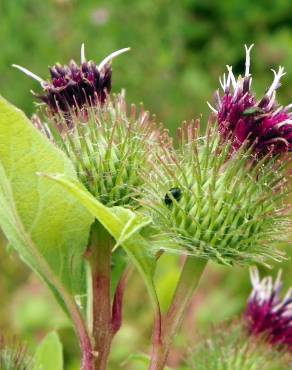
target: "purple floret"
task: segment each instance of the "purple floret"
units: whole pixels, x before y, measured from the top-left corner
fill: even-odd
[[[107,57],[98,65],[92,61],[87,61],[85,57],[84,43],[81,48],[81,65],[72,60],[68,65],[63,66],[58,63],[49,69],[50,73],[50,80],[47,81],[38,76],[25,68],[18,65],[12,65],[20,70],[40,83],[44,91],[39,94],[35,94],[39,99],[47,105],[50,111],[54,113],[61,112],[70,114],[71,110],[75,111],[86,106],[93,106],[104,103],[111,90],[111,74],[112,76],[111,63],[112,59],[121,54],[129,50],[129,48],[124,48],[112,53]]]
[[[249,298],[245,316],[247,320],[248,330],[251,335],[263,335],[270,344],[283,346],[292,352],[292,292],[290,288],[285,297],[281,300],[280,293],[282,288],[281,273],[280,271],[274,284],[271,277],[267,277],[261,280],[257,269],[252,269],[251,272],[251,281],[252,279],[253,290]]]
[[[219,91],[216,92],[216,107],[211,109],[216,113],[220,132],[224,140],[228,139],[232,141],[232,147],[233,151],[237,151],[244,143],[248,142],[254,145],[254,150],[257,155],[264,155],[268,153],[276,154],[285,152],[292,151],[292,104],[285,107],[279,105],[276,100],[276,90],[280,85],[281,78],[284,74],[284,67],[279,67],[278,73],[273,70],[275,76],[274,81],[261,100],[257,100],[254,93],[251,89],[252,78],[249,71],[250,65],[250,54],[251,48],[246,48],[246,64],[245,75],[236,80],[231,67],[227,65],[228,71],[227,79],[225,73],[220,83],[223,90],[223,95],[220,95]]]
[[[106,65],[101,72],[99,71],[97,66],[93,61],[85,62],[78,66],[74,61],[71,61],[69,65],[62,66],[58,64],[50,68],[51,80],[44,87],[44,93],[36,95],[40,100],[47,104],[52,111],[56,111],[60,110],[66,112],[75,107],[81,108],[85,105],[95,105],[99,103],[103,104],[111,89],[111,69],[110,65]]]

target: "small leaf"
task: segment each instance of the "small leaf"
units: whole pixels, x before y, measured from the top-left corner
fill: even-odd
[[[121,244],[131,237],[133,234],[137,233],[143,228],[150,224],[153,221],[149,218],[144,216],[145,215],[136,214],[131,211],[128,209],[121,207],[116,206],[116,207],[111,208],[114,213],[118,216],[125,225],[122,232],[113,249],[113,251]]]
[[[141,227],[136,222],[132,221],[133,217],[133,213],[129,210],[123,210],[121,207],[109,208],[105,206],[92,196],[80,183],[61,174],[56,174],[54,175],[44,175],[60,184],[78,199],[96,218],[104,227],[116,240],[121,241],[121,245],[124,249],[133,263],[141,274],[146,285],[153,304],[155,309],[159,311],[159,305],[153,280],[156,264],[155,258],[151,252],[151,248],[145,239],[136,232],[141,229],[142,225],[145,225],[145,219],[142,219]],[[131,236],[127,238],[126,236]]]
[[[58,334],[55,332],[50,332],[40,344],[37,349],[35,354],[34,361],[34,370],[63,370],[63,354],[62,345],[59,338]]]

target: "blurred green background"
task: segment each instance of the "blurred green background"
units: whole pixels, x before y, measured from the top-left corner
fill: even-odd
[[[132,50],[114,61],[113,90],[117,92],[122,88],[126,88],[129,103],[138,103],[142,101],[148,109],[173,132],[182,121],[203,115],[203,122],[207,120],[209,112],[206,101],[212,101],[213,92],[218,86],[218,76],[223,73],[227,63],[233,65],[235,73],[242,73],[244,66],[244,44],[256,43],[252,55],[252,68],[255,90],[261,95],[272,80],[271,68],[275,68],[280,64],[285,66],[287,73],[279,93],[279,99],[283,105],[291,102],[292,90],[292,2],[288,0],[264,0],[260,1],[244,0],[181,0],[177,1],[163,0],[117,0],[105,1],[83,0],[0,0],[0,93],[30,115],[35,110],[30,90],[39,91],[39,85],[11,67],[12,62],[26,67],[44,78],[48,76],[47,67],[58,61],[65,64],[72,58],[78,61],[80,57],[80,44],[85,41],[87,58],[99,61],[114,50],[129,46]],[[54,303],[50,295],[36,277],[32,276],[15,255],[5,248],[5,241],[2,239],[0,253],[0,331],[12,333],[24,339],[33,348],[45,333],[55,328],[59,329],[65,349],[66,370],[78,370],[77,346],[68,322]],[[250,289],[247,269],[231,269],[210,264],[204,276],[185,323],[185,330],[177,339],[176,348],[171,352],[170,360],[173,365],[183,364],[185,345],[196,340],[199,334],[212,324],[234,317],[242,312]],[[138,276],[134,275],[130,282],[125,301],[125,317],[123,329],[115,340],[111,361],[111,370],[119,368],[139,370],[139,365],[124,361],[135,351],[148,351],[150,342],[152,314],[145,290]],[[174,257],[164,257],[159,264],[161,272],[157,278],[161,297],[167,301],[177,276],[178,262]],[[281,266],[284,270],[285,286],[291,285],[291,261],[274,267],[273,275]]]

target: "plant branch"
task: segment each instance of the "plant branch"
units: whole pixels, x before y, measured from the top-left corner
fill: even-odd
[[[155,332],[157,329],[157,324],[154,325],[153,338],[153,345],[150,365],[149,370],[163,370],[165,366],[170,348],[174,338],[182,323],[185,312],[192,298],[194,292],[199,282],[201,276],[208,261],[196,257],[188,256],[184,264],[173,298],[172,302],[166,314],[162,320],[162,328],[160,338]]]

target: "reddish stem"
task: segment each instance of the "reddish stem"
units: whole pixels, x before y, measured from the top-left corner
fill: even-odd
[[[77,306],[75,305],[68,305],[68,308],[75,326],[76,331],[79,339],[80,347],[82,353],[81,370],[95,370],[94,365],[94,359],[92,346],[90,338],[86,327],[83,319]]]
[[[107,366],[113,334],[112,332],[111,311],[111,303],[110,286],[111,282],[110,278],[111,274],[111,259],[112,239],[106,230],[100,225],[96,223],[92,228],[91,245],[91,253],[90,260],[92,269],[93,283],[93,334],[94,342],[95,364],[95,370],[105,370]]]
[[[129,270],[126,270],[123,274],[118,283],[114,297],[112,309],[112,332],[114,336],[120,329],[122,324],[122,308],[123,304],[124,292],[129,272]]]
[[[153,334],[153,343],[151,359],[149,370],[163,370],[166,364],[169,351],[174,338],[182,323],[184,315],[206,265],[207,261],[192,257],[188,257],[185,261],[175,293],[171,304],[166,315],[162,319],[161,335],[158,341],[157,330],[158,332],[157,323],[155,323]],[[160,319],[159,315],[156,320],[158,323]]]

